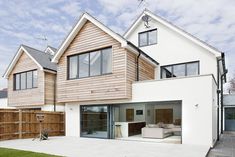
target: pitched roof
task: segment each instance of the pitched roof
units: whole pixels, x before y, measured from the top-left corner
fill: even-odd
[[[57,66],[56,64],[51,62],[51,59],[54,57],[52,56],[51,55],[44,52],[28,46],[24,45],[22,45],[31,56],[44,68],[50,70],[56,71],[57,70]]]
[[[54,56],[52,60],[52,62],[53,62],[57,63],[59,59],[62,55],[66,49],[81,29],[84,24],[88,21],[89,21],[92,23],[119,42],[120,42],[122,47],[127,49],[132,52],[138,54],[138,53],[145,54],[141,56],[142,58],[155,65],[159,63],[146,54],[137,47],[134,46],[122,36],[116,33],[106,26],[89,14],[85,12],[86,13],[83,13],[78,21],[71,31],[62,43],[57,52]]]
[[[49,54],[44,53],[44,52],[31,47],[25,45],[21,45],[14,57],[7,69],[3,76],[5,78],[7,78],[10,73],[14,67],[23,52],[24,52],[36,63],[41,70],[47,70],[55,72],[57,71],[57,66],[56,64],[51,62],[52,56]]]
[[[0,99],[5,98],[7,98],[7,94],[8,94],[7,90],[0,90]]]
[[[147,15],[149,16],[160,23],[174,31],[182,35],[188,39],[192,41],[196,44],[206,49],[210,52],[217,56],[221,56],[221,52],[219,50],[205,42],[196,37],[180,28],[163,18],[157,15],[156,15],[150,11],[146,9],[145,9],[138,18],[130,27],[124,34],[124,36],[126,39],[137,26],[140,21],[141,21],[142,17],[142,16]]]

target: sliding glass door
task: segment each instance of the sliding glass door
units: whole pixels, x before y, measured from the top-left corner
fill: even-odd
[[[110,138],[110,111],[109,106],[105,105],[107,106],[81,106],[81,136],[84,137],[106,138]]]

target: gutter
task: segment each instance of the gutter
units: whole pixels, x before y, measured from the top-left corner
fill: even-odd
[[[139,81],[139,59],[141,55],[142,55],[148,59],[152,62],[157,65],[159,65],[159,63],[151,57],[144,52],[139,48],[132,43],[128,41],[127,40],[127,44],[138,51],[139,54],[138,54],[136,62],[136,81]]]
[[[221,135],[223,132],[223,105],[224,107],[223,100],[223,83],[225,82],[226,84],[227,80],[226,75],[228,71],[226,68],[225,63],[225,56],[223,52],[221,54],[221,58],[217,58],[217,139],[219,142],[219,134],[220,136],[219,129],[219,106],[221,101],[221,120],[220,118],[221,122]],[[219,64],[220,60],[222,62],[223,70],[223,72],[225,73],[221,74],[221,78],[219,75],[220,74],[219,71],[220,69]],[[219,100],[219,96],[220,98],[220,103]],[[220,88],[221,85],[221,90]],[[224,79],[224,82],[223,81]]]
[[[139,58],[141,54],[140,50],[139,53],[137,57],[136,66],[136,81],[139,81]]]
[[[225,65],[225,54],[222,52],[221,57],[222,57],[222,65],[223,65],[223,71],[227,73],[229,71],[226,69],[226,65]],[[226,77],[226,74],[224,76],[225,83],[227,82],[227,77]],[[227,72],[226,72],[227,71]]]
[[[224,72],[221,76],[221,132],[223,135],[223,119],[224,121],[223,113],[223,109],[224,105],[223,100],[223,79],[225,83],[226,81],[226,75],[228,71],[226,68]]]

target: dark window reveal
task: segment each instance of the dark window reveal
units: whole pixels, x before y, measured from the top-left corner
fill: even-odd
[[[35,88],[37,87],[37,70],[32,70],[34,71],[30,71],[14,74],[14,90],[21,90]]]
[[[139,33],[139,47],[146,46],[150,45],[157,44],[157,29],[153,29],[155,30],[151,30]]]

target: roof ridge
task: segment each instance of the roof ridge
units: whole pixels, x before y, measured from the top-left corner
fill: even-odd
[[[58,49],[52,46],[48,45],[47,47],[53,48],[54,49]]]
[[[34,50],[38,51],[42,53],[44,53],[44,52],[33,47],[23,44],[20,45],[23,46],[24,48],[24,46]]]

